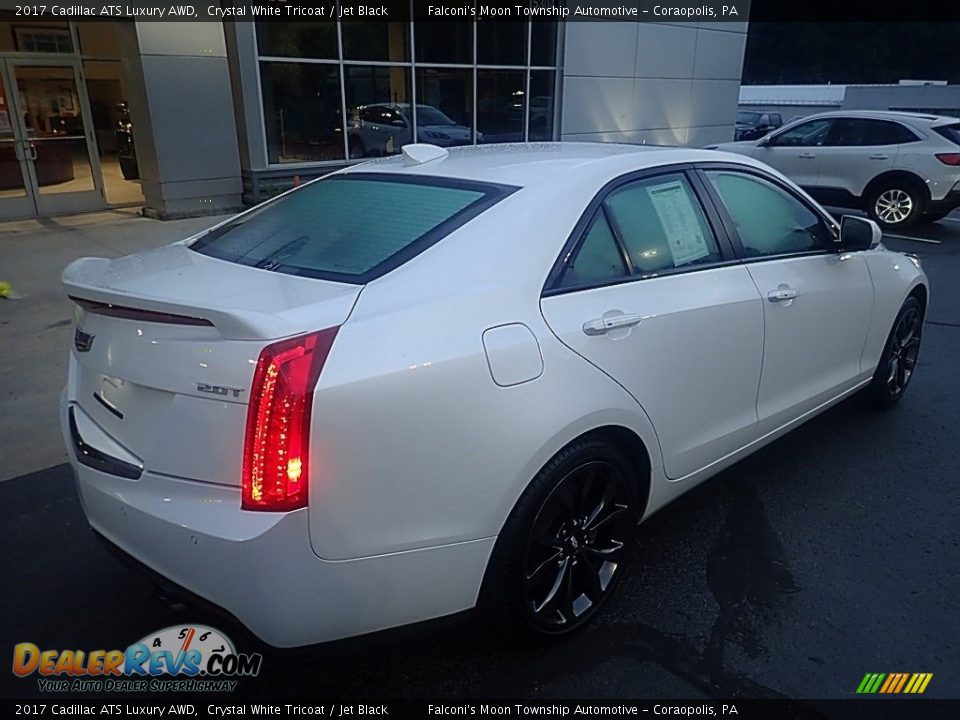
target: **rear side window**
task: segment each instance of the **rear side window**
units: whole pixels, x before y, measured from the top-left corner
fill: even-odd
[[[722,260],[719,247],[697,199],[683,175],[671,174],[636,182],[613,192],[605,201],[635,271],[642,275],[649,275],[662,271]]]
[[[920,140],[915,134],[905,127],[897,123],[871,119],[837,119],[834,124],[828,136],[826,144],[833,146],[875,146],[899,144],[914,142]]]
[[[627,276],[628,272],[621,252],[604,213],[600,211],[594,220],[578,252],[564,271],[560,279],[560,286],[567,287],[589,284],[595,284],[618,279]]]
[[[947,125],[933,128],[934,131],[954,143],[960,146],[960,123],[956,124]]]
[[[719,247],[698,200],[683,174],[673,173],[630,183],[616,189],[606,196],[579,248],[561,275],[559,285],[565,287],[602,284],[631,276],[648,277],[681,268],[717,262],[722,259]]]
[[[322,179],[282,197],[203,236],[190,246],[192,250],[218,259],[277,272],[355,283],[365,283],[399,266],[509,194],[517,188],[443,178],[419,178],[358,174]]]

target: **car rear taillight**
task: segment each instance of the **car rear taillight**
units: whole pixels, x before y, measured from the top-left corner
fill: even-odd
[[[247,414],[242,474],[242,509],[261,511],[290,511],[307,505],[308,488],[309,436],[313,392],[339,327],[331,328],[274,343],[262,349],[256,368]]]
[[[939,161],[947,165],[954,166],[960,166],[960,153],[940,153],[935,155]]]

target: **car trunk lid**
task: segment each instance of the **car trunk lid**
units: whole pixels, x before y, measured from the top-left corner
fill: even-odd
[[[85,258],[73,262],[63,273],[63,285],[77,306],[67,397],[94,423],[142,463],[146,471],[197,480],[234,485],[240,485],[246,411],[255,366],[261,349],[272,340],[341,324],[348,318],[363,286],[291,276],[227,262],[196,253],[181,243],[114,260]]]

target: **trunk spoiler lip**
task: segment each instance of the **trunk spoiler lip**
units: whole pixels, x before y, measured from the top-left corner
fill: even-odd
[[[206,307],[143,295],[135,295],[96,283],[95,272],[97,265],[106,266],[111,260],[104,258],[88,258],[77,259],[66,267],[60,280],[69,298],[79,304],[83,301],[96,307],[98,314],[125,317],[115,312],[129,310],[136,317],[124,316],[128,319],[152,322],[165,322],[159,318],[166,315],[168,324],[180,324],[214,328],[227,340],[271,340],[296,335],[306,330],[280,315],[248,310],[231,310],[214,306]]]
[[[203,318],[145,309],[86,299],[75,295],[69,295],[68,298],[80,306],[89,313],[134,320],[167,324],[172,324],[213,327],[214,325],[210,320]]]

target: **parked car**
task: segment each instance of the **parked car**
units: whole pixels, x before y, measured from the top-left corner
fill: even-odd
[[[582,143],[443,148],[409,144],[400,156],[358,164],[304,185],[184,241],[119,259],[83,258],[66,267],[62,282],[78,310],[60,419],[84,512],[95,533],[158,574],[230,611],[269,644],[290,646],[331,640],[480,607],[490,619],[554,636],[574,631],[594,616],[621,580],[638,523],[690,489],[858,390],[886,406],[900,401],[916,369],[929,287],[917,259],[883,248],[878,227],[866,218],[844,217],[840,224],[789,180],[752,158],[703,150]]]
[[[827,204],[864,210],[885,229],[894,230],[906,228],[918,222],[939,220],[960,205],[960,121],[956,118],[911,113],[876,111],[841,111],[807,116],[757,141],[724,143],[708,147],[753,157],[781,171],[819,200]]]
[[[783,125],[780,113],[770,112],[739,111],[736,118],[734,136],[734,140],[747,140],[758,139]]]
[[[359,106],[353,111],[348,137],[351,158],[371,157],[398,153],[402,146],[412,142],[412,128],[411,105],[407,103],[383,103]],[[418,142],[429,143],[443,147],[471,144],[471,128],[457,123],[433,105],[417,104]],[[482,141],[482,135],[478,132],[478,142]]]

